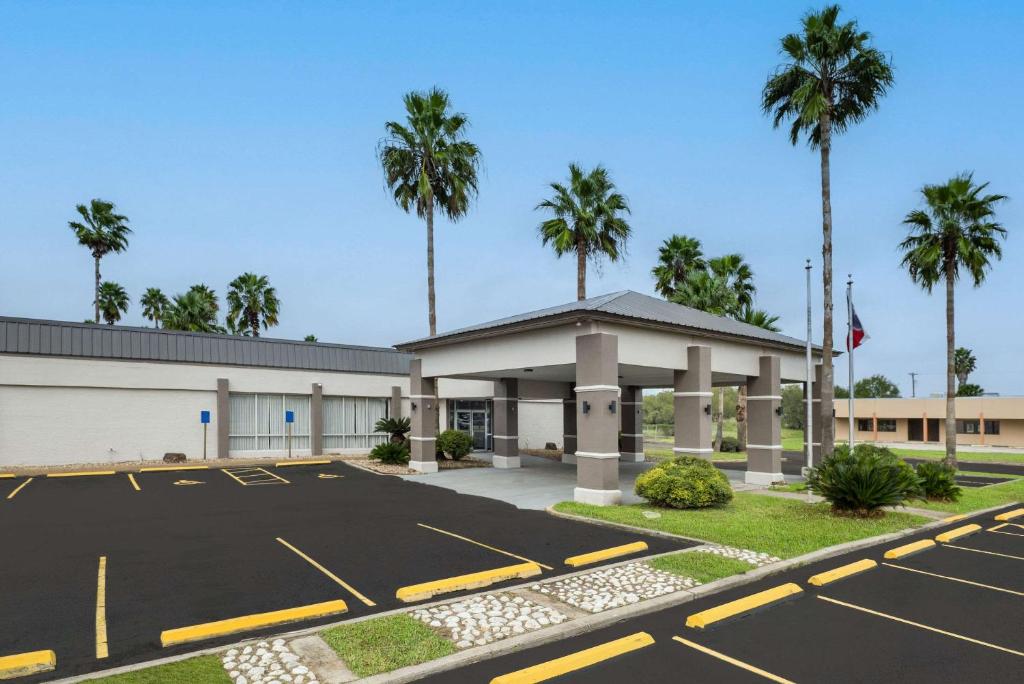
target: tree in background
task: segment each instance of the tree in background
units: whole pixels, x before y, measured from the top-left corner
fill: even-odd
[[[644,423],[652,425],[666,425],[674,423],[674,395],[672,391],[663,391],[656,394],[644,395],[643,399]]]
[[[125,289],[120,284],[110,281],[103,281],[98,288],[96,304],[104,320],[108,325],[112,325],[120,320],[122,316],[129,308],[130,299]]]
[[[977,364],[976,358],[970,349],[962,347],[957,347],[954,353],[954,371],[960,386],[966,384],[970,374],[976,370]]]
[[[477,175],[481,155],[476,145],[464,138],[470,122],[464,114],[451,112],[448,93],[435,88],[427,92],[409,92],[403,98],[406,114],[405,125],[395,121],[385,122],[386,136],[377,150],[388,188],[392,191],[394,202],[407,213],[415,209],[417,216],[426,220],[427,234],[428,316],[430,336],[436,335],[436,313],[434,271],[434,216],[437,211],[455,223],[467,213],[471,201],[477,194]]]
[[[111,252],[119,253],[127,249],[128,241],[127,236],[133,231],[127,226],[128,220],[126,216],[115,213],[115,204],[101,199],[92,199],[89,206],[81,204],[75,206],[83,221],[69,221],[68,225],[72,229],[80,244],[88,248],[94,259],[94,292],[95,322],[100,323],[100,285],[101,281],[100,262],[103,257]]]
[[[848,388],[842,386],[834,386],[833,394],[835,399],[848,399],[850,395]]]
[[[974,383],[964,383],[959,385],[957,391],[957,396],[964,397],[971,397],[982,396],[985,392],[983,387]]]
[[[898,386],[883,375],[877,374],[862,379],[856,382],[854,388],[854,394],[855,398],[898,398],[901,396]]]
[[[318,340],[317,336],[312,334],[309,334],[304,337],[304,341],[309,342],[318,342]]]
[[[690,236],[675,234],[665,240],[659,250],[658,262],[652,269],[651,273],[655,280],[655,289],[663,297],[670,300],[676,291],[687,279],[690,273],[703,271],[708,267],[704,258],[700,241]]]
[[[782,387],[782,428],[804,430],[806,419],[804,390],[802,385],[789,384]]]
[[[212,333],[226,333],[225,329],[218,324],[219,307],[214,291],[206,285],[193,285],[188,291],[183,294],[175,295],[170,306],[164,313],[163,328],[171,330]]]
[[[229,330],[240,331],[244,329],[254,337],[258,337],[261,325],[264,329],[277,325],[280,305],[275,288],[270,286],[267,276],[246,272],[230,282],[227,297],[228,308],[227,321]]]
[[[944,461],[952,467],[956,466],[955,396],[955,320],[954,303],[955,285],[963,269],[977,288],[981,285],[993,261],[1002,258],[1001,242],[1008,231],[995,220],[995,206],[1007,198],[998,194],[984,194],[989,183],[975,184],[971,173],[963,173],[940,185],[927,185],[921,190],[926,208],[910,211],[902,222],[909,227],[909,235],[899,244],[903,257],[901,263],[907,270],[912,280],[930,293],[935,285],[943,280],[946,292],[946,453]]]
[[[535,209],[549,211],[553,217],[542,222],[539,229],[543,245],[551,244],[558,257],[568,254],[575,254],[577,261],[577,300],[586,300],[586,280],[588,259],[598,265],[604,256],[614,263],[622,256],[631,233],[630,226],[623,216],[630,213],[628,201],[616,188],[605,168],[599,165],[588,172],[576,164],[570,164],[568,184],[554,182],[550,184],[554,196],[539,203]]]
[[[822,213],[823,257],[822,279],[824,296],[821,417],[823,456],[830,456],[834,447],[834,430],[832,418],[834,372],[833,367],[832,223],[830,158],[833,135],[843,133],[878,107],[880,99],[894,82],[890,62],[883,53],[870,45],[870,34],[859,29],[856,22],[837,23],[840,7],[832,5],[803,16],[801,33],[788,34],[781,39],[781,52],[786,60],[767,81],[762,91],[762,110],[773,118],[773,124],[777,129],[784,121],[791,121],[789,137],[794,146],[804,134],[810,147],[820,151]]]
[[[151,287],[146,289],[139,302],[143,308],[143,317],[154,323],[154,328],[159,328],[164,312],[170,305],[170,301],[159,288]]]

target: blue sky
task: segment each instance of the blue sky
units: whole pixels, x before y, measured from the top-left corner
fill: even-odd
[[[0,314],[80,321],[91,314],[92,261],[67,228],[75,204],[99,196],[116,202],[135,227],[128,252],[104,259],[103,277],[123,283],[135,299],[150,285],[172,294],[202,281],[223,294],[228,281],[245,270],[268,274],[284,303],[280,326],[271,335],[383,346],[420,336],[426,331],[425,234],[421,221],[396,209],[385,190],[374,152],[386,120],[401,117],[401,94],[436,84],[450,91],[455,107],[469,115],[485,160],[478,203],[461,223],[437,225],[438,317],[442,330],[574,299],[575,265],[539,245],[535,206],[571,161],[606,165],[631,203],[634,234],[627,259],[590,275],[590,294],[626,289],[654,293],[649,273],[661,241],[675,231],[698,236],[709,254],[741,251],[756,270],[760,306],[780,315],[784,332],[803,336],[803,260],[815,259],[815,310],[820,308],[820,210],[818,157],[803,146],[792,147],[759,111],[759,90],[778,60],[778,38],[797,27],[807,2],[607,3],[438,3],[0,3],[0,203]],[[1019,270],[1024,263],[1021,109],[1024,105],[1024,6],[1019,3],[849,2],[843,5],[893,58],[897,82],[877,113],[836,142],[833,154],[836,280],[855,273],[858,311],[872,338],[858,353],[858,374],[885,373],[909,395],[909,371],[919,371],[919,395],[943,389],[944,347],[943,299],[922,293],[899,268],[896,250],[903,215],[918,205],[918,187],[969,169],[1012,198],[999,213],[1010,234],[1004,257],[981,290],[958,288],[958,339],[979,357],[978,383],[1004,394],[1024,394]],[[136,302],[124,322],[144,323]]]

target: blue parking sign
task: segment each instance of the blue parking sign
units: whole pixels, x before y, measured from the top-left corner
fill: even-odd
[[[294,412],[290,410],[286,411],[285,412],[285,422],[288,423],[294,423]]]
[[[210,424],[210,416],[211,415],[209,410],[202,410],[200,413],[200,422],[203,424]]]

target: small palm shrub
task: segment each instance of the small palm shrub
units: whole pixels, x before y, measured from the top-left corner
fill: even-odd
[[[389,417],[378,420],[374,428],[375,432],[386,433],[390,434],[390,441],[394,443],[401,443],[405,441],[405,434],[411,431],[411,423],[409,418],[405,417],[399,418]]]
[[[450,429],[441,433],[438,437],[436,443],[438,450],[454,460],[459,460],[468,454],[472,451],[473,445],[471,437],[467,434],[458,430]]]
[[[956,501],[961,497],[962,491],[955,481],[955,469],[940,462],[921,462],[916,467],[916,473],[920,481],[923,496],[930,500],[947,501]]]
[[[720,453],[731,452],[740,452],[740,445],[738,439],[734,437],[729,437],[727,436],[722,438],[720,449]]]
[[[370,459],[379,460],[382,464],[400,465],[407,465],[410,460],[410,450],[406,442],[397,443],[388,441],[375,446],[370,453]]]
[[[866,444],[856,445],[852,453],[846,445],[837,446],[832,456],[825,458],[818,467],[811,469],[807,479],[808,486],[814,493],[822,496],[831,504],[834,512],[866,517],[880,515],[882,507],[905,505],[909,499],[919,497],[921,493],[920,481],[914,469],[885,448]]]
[[[690,456],[681,456],[670,460],[663,461],[638,477],[635,483],[635,493],[654,505],[681,509],[698,508],[722,505],[730,501],[734,495],[725,475],[718,471],[710,461]]]

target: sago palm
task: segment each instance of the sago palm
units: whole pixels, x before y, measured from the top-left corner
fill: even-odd
[[[630,213],[628,201],[616,188],[605,168],[599,165],[587,173],[577,164],[570,164],[568,184],[554,182],[550,184],[554,196],[539,203],[535,209],[549,211],[553,217],[542,222],[538,229],[544,245],[551,244],[558,257],[568,254],[575,254],[577,261],[577,300],[586,299],[587,260],[597,263],[605,257],[614,262],[623,255],[632,229],[623,216]]]
[[[427,230],[427,284],[429,329],[431,337],[436,335],[436,316],[434,262],[434,216],[437,211],[455,223],[467,213],[472,199],[477,195],[477,177],[481,155],[477,146],[465,138],[469,123],[466,115],[450,111],[449,95],[442,90],[435,88],[427,92],[410,92],[403,97],[406,113],[405,124],[390,120],[385,124],[386,136],[379,146],[379,157],[387,184],[397,205],[407,212],[414,210],[419,217],[425,219]]]
[[[127,217],[116,213],[114,203],[99,199],[92,199],[89,205],[79,204],[76,209],[83,221],[69,221],[68,225],[72,229],[80,244],[88,248],[94,259],[94,291],[95,323],[100,322],[99,292],[101,280],[100,261],[106,255],[112,252],[118,253],[124,251],[128,245],[127,236],[133,231],[127,226],[128,221]]]
[[[906,268],[912,280],[930,293],[935,285],[944,281],[946,294],[946,372],[945,463],[956,466],[955,396],[955,318],[954,303],[955,285],[963,271],[976,287],[981,286],[993,261],[1001,258],[1002,252],[1000,242],[1008,232],[995,218],[995,206],[1007,198],[999,194],[986,194],[988,183],[975,184],[971,173],[963,173],[940,185],[927,185],[921,191],[926,208],[909,212],[903,222],[909,229],[909,235],[899,244],[903,255],[901,265]]]
[[[698,239],[686,235],[674,234],[663,242],[659,249],[658,262],[651,272],[655,280],[655,290],[668,300],[674,293],[691,272],[704,270],[706,266],[701,244]]]
[[[862,121],[875,109],[893,82],[893,74],[888,58],[870,44],[871,34],[860,30],[856,22],[837,23],[840,7],[833,5],[806,15],[802,21],[802,31],[781,38],[781,52],[786,60],[767,81],[762,93],[762,110],[772,117],[775,128],[790,121],[790,141],[794,146],[804,134],[809,145],[820,152],[822,213],[823,259],[822,279],[824,295],[821,416],[822,426],[822,453],[827,456],[834,448],[833,405],[833,378],[832,223],[830,158],[833,136]]]
[[[122,316],[129,308],[130,299],[124,287],[113,281],[104,281],[99,286],[96,303],[103,319],[108,325],[112,325],[120,320]]]
[[[254,337],[258,337],[261,326],[265,329],[278,324],[280,305],[275,289],[269,283],[267,276],[246,272],[229,283],[229,290],[227,294],[228,311],[227,318],[228,328],[237,331],[245,328]]]
[[[170,301],[164,293],[158,288],[152,287],[146,289],[139,301],[143,308],[143,317],[154,323],[154,327],[160,327],[164,312],[170,305]]]

